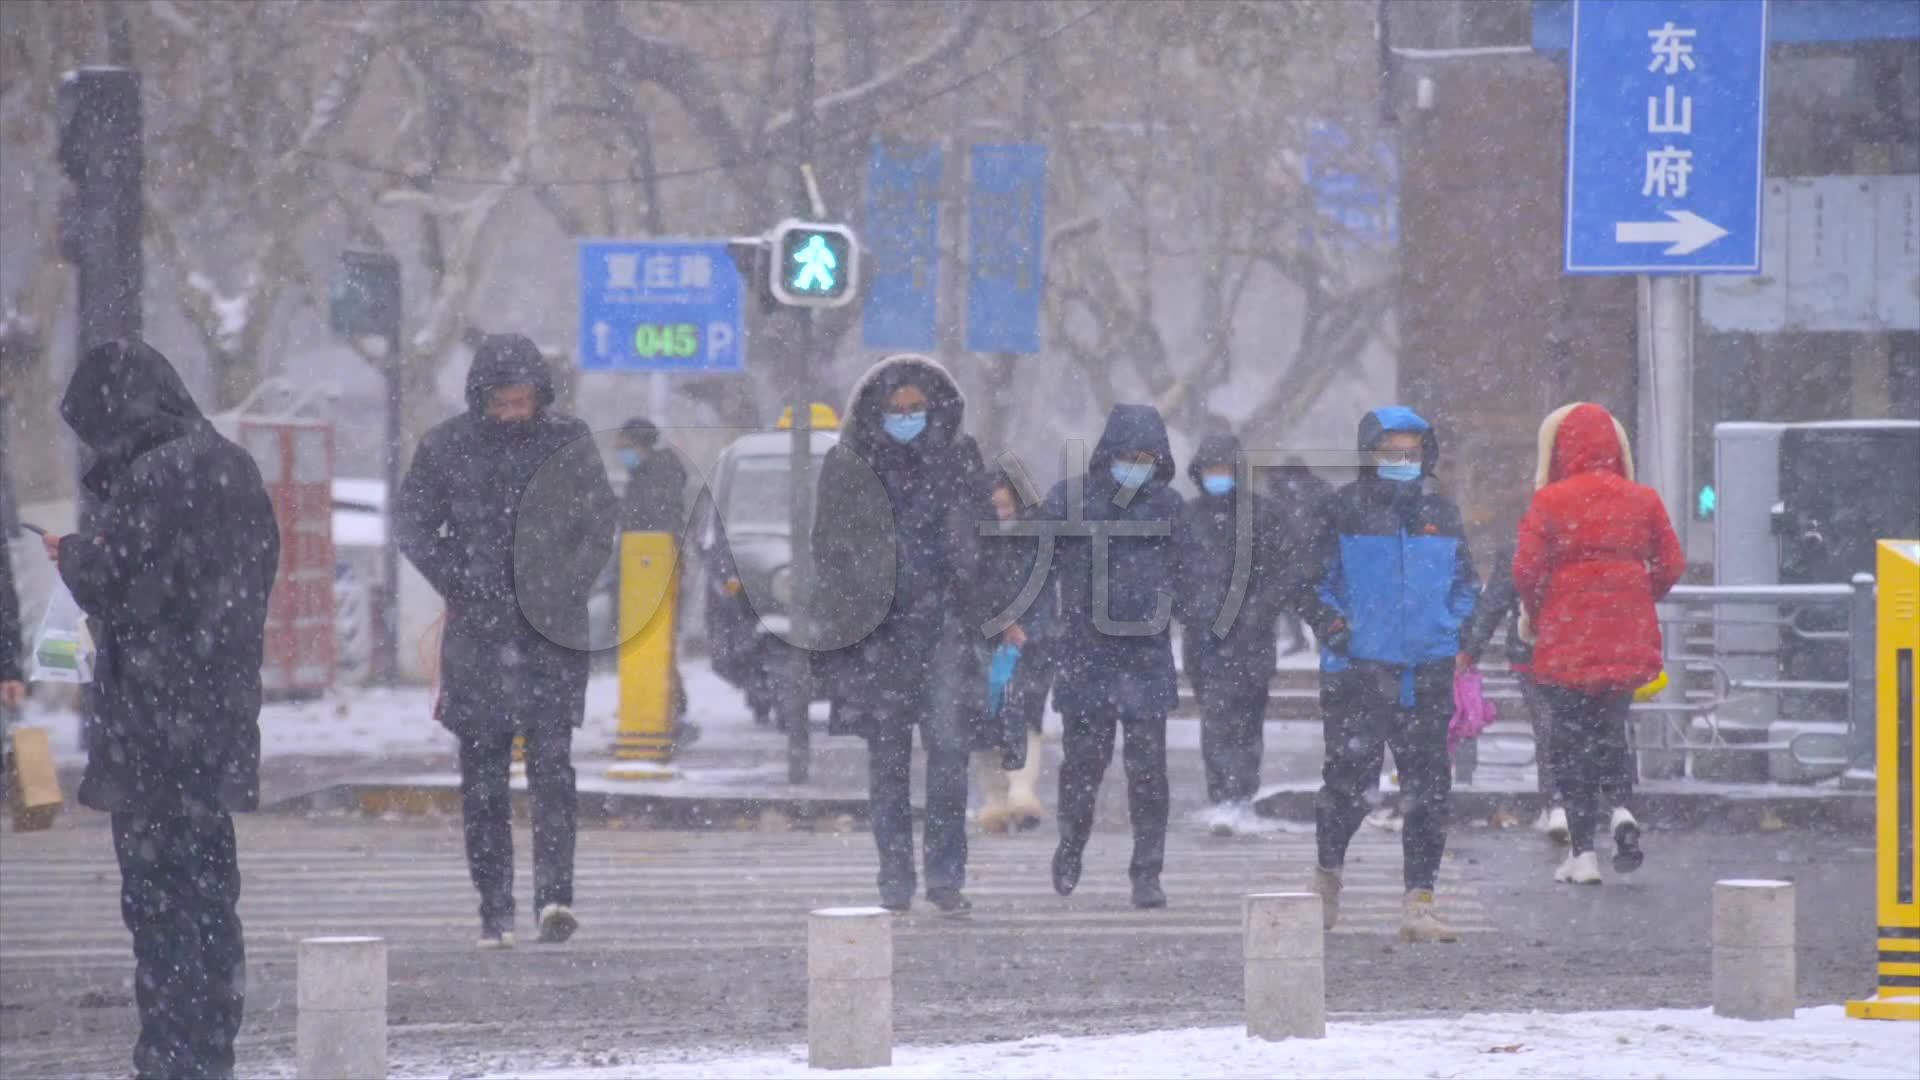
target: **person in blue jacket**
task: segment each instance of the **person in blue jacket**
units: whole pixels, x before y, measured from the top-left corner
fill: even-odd
[[[1055,532],[1052,578],[1058,589],[1058,616],[1050,643],[1056,670],[1054,698],[1064,729],[1058,812],[1060,841],[1052,862],[1052,885],[1063,897],[1075,890],[1093,823],[1098,789],[1113,752],[1117,729],[1125,733],[1123,756],[1134,845],[1130,869],[1133,906],[1145,909],[1165,907],[1167,900],[1160,883],[1169,810],[1169,785],[1166,763],[1166,719],[1177,698],[1177,679],[1169,627],[1180,575],[1175,533],[1184,499],[1169,486],[1177,474],[1164,421],[1151,405],[1114,405],[1084,475],[1070,477],[1052,488],[1040,516]]]
[[[1445,846],[1452,783],[1447,740],[1463,626],[1473,613],[1480,588],[1455,502],[1426,488],[1440,452],[1433,426],[1408,407],[1390,405],[1367,414],[1359,425],[1358,447],[1363,456],[1357,479],[1326,498],[1317,517],[1311,562],[1317,574],[1308,619],[1323,648],[1321,665],[1325,760],[1316,806],[1318,860],[1313,888],[1322,896],[1326,929],[1335,926],[1344,860],[1349,841],[1368,813],[1367,795],[1380,774],[1384,748],[1391,745],[1404,798],[1403,860],[1406,897],[1400,937],[1408,941],[1454,941],[1457,936],[1434,911],[1433,891]]]

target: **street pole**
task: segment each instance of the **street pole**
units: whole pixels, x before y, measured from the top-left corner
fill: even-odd
[[[379,667],[386,685],[397,685],[400,675],[398,656],[399,620],[398,616],[400,563],[396,524],[402,475],[404,385],[400,327],[393,324],[386,333],[386,376],[385,461],[386,509],[382,551],[383,577],[381,649]]]
[[[1691,398],[1693,363],[1693,278],[1683,275],[1640,275],[1637,280],[1638,368],[1638,412],[1636,457],[1640,465],[1638,479],[1657,490],[1685,550],[1690,514],[1687,486],[1690,460]],[[1678,775],[1684,764],[1682,754],[1643,752],[1638,755],[1638,772],[1644,779]],[[1670,705],[1684,702],[1684,680],[1674,680],[1657,700]],[[1643,718],[1639,722],[1642,734],[1656,740],[1661,719]]]
[[[787,693],[788,783],[806,784],[810,770],[810,711],[812,695],[812,654],[807,622],[811,596],[812,563],[811,542],[812,509],[810,372],[815,361],[816,338],[813,310],[801,307],[794,312],[800,321],[799,348],[795,351],[791,375],[790,516],[792,597],[789,613],[789,639],[792,644],[793,668]],[[801,0],[798,8],[802,45],[798,68],[797,105],[798,131],[803,163],[810,162],[814,147],[815,49],[812,0]],[[775,266],[774,273],[784,273],[786,268]],[[776,249],[770,256],[778,261],[780,254]]]

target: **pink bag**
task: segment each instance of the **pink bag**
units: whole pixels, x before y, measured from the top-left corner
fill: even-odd
[[[1484,696],[1482,675],[1477,670],[1469,668],[1456,673],[1454,684],[1454,698],[1455,708],[1448,728],[1448,749],[1450,757],[1461,742],[1476,737],[1498,719],[1498,707]]]

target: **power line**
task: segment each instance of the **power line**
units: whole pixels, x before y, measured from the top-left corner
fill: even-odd
[[[865,133],[871,127],[920,108],[943,97],[959,92],[1030,54],[1097,14],[1124,6],[1116,3],[1099,2],[1020,48],[951,83],[909,100],[903,105],[875,116],[871,124],[851,124],[823,135],[817,144],[831,145]],[[507,181],[495,178],[439,175],[436,179],[445,183],[478,186],[539,187],[577,187],[624,186],[642,183],[643,179],[629,175],[591,178],[547,177]],[[656,173],[655,181],[685,179],[790,157],[790,151],[767,151],[740,155],[731,159]],[[312,151],[294,151],[301,156],[363,172],[405,180],[414,179],[414,174],[402,169],[343,158]]]

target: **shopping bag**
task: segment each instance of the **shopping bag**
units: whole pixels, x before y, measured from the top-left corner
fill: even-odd
[[[47,730],[35,727],[14,727],[9,734],[6,758],[6,785],[15,832],[39,831],[50,827],[63,802]]]
[[[65,583],[56,575],[39,631],[35,636],[29,680],[39,682],[90,683],[92,679],[96,648],[84,614]]]
[[[1448,748],[1450,756],[1461,741],[1476,737],[1497,720],[1497,706],[1485,697],[1482,675],[1476,670],[1470,668],[1457,671],[1454,682],[1454,697],[1455,709],[1448,728]]]

